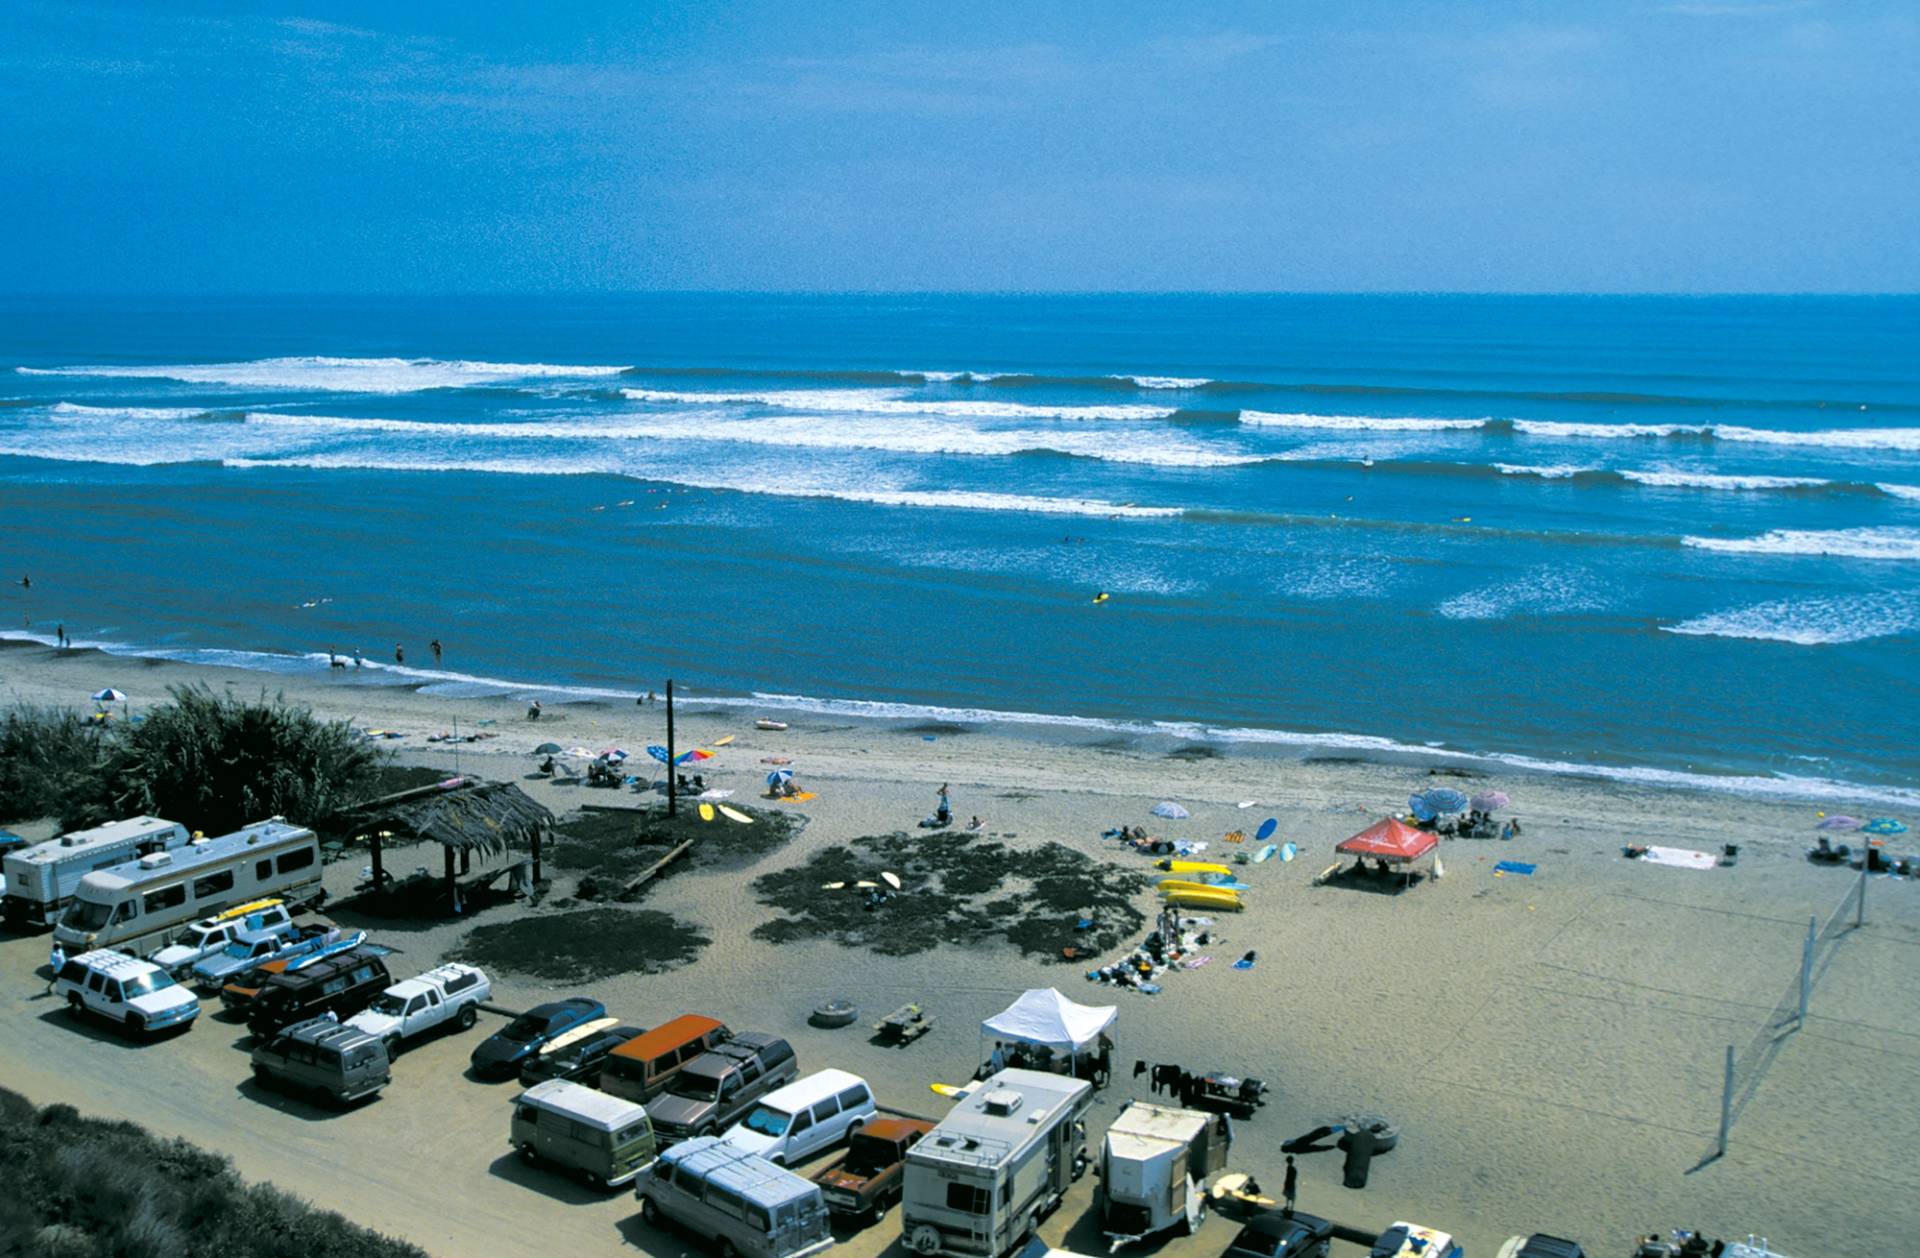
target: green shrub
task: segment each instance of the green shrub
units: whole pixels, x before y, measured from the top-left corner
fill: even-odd
[[[226,1160],[180,1140],[159,1140],[133,1124],[86,1118],[66,1104],[39,1110],[19,1095],[0,1089],[0,1195],[0,1254],[76,1258],[113,1255],[168,1257],[214,1253],[241,1254],[261,1258],[424,1258],[424,1252],[411,1244],[357,1227],[338,1215],[315,1208],[270,1185],[246,1185]]]
[[[72,710],[24,707],[11,710],[0,716],[0,820],[34,819],[45,816],[65,817],[103,803],[104,772],[115,743],[112,730],[91,723]]]

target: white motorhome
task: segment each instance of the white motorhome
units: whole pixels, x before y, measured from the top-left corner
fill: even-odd
[[[180,928],[240,903],[278,896],[291,910],[323,899],[319,842],[313,832],[277,817],[224,836],[169,851],[150,853],[135,861],[84,875],[55,931],[56,940],[69,951],[113,947],[141,950],[165,945]]]
[[[910,1247],[921,1255],[946,1254],[972,1258],[996,1258],[1025,1243],[1087,1165],[1085,1117],[1092,1105],[1092,1085],[1057,1074],[1006,1068],[977,1085],[907,1154],[902,1201],[902,1231]]]
[[[4,912],[9,927],[16,930],[45,928],[55,923],[73,896],[82,878],[90,872],[123,864],[150,853],[176,849],[188,845],[190,837],[184,825],[145,815],[70,833],[7,855],[4,860]]]
[[[1202,1186],[1209,1175],[1225,1168],[1231,1137],[1230,1121],[1222,1115],[1133,1101],[1117,1116],[1105,1135],[1100,1158],[1100,1197],[1102,1228],[1112,1248],[1138,1241],[1179,1225],[1188,1235],[1198,1230],[1206,1215],[1206,1195]]]

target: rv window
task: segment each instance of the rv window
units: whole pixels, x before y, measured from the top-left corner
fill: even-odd
[[[277,858],[276,865],[278,872],[283,874],[310,866],[314,863],[315,849],[311,846],[306,846],[283,854]]]
[[[147,893],[143,899],[146,912],[156,912],[182,905],[186,902],[187,890],[184,884],[176,884]]]
[[[973,1214],[985,1214],[990,1211],[991,1199],[989,1191],[970,1184],[958,1183],[949,1183],[947,1187],[947,1208],[959,1212]]]
[[[117,922],[126,922],[135,919],[139,913],[139,906],[137,901],[129,900],[121,903],[116,910],[113,920]]]
[[[723,1187],[709,1182],[706,1189],[705,1202],[720,1212],[736,1219],[744,1217],[745,1203],[738,1195]]]
[[[235,877],[230,869],[209,874],[196,880],[193,885],[195,899],[200,899],[231,891],[235,883]]]
[[[256,862],[255,873],[255,880],[262,883],[272,877],[272,862],[269,858]]]
[[[870,1092],[863,1083],[850,1088],[840,1093],[837,1098],[840,1108],[844,1110],[852,1110],[870,1101]]]

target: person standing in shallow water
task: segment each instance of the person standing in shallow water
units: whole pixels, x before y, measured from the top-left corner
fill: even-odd
[[[440,639],[436,638],[429,643],[436,670],[441,668],[443,652],[443,647]]]
[[[402,645],[396,644],[394,651],[394,656],[397,665],[404,665],[404,649]]]

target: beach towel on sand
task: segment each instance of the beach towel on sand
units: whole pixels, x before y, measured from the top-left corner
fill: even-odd
[[[1716,867],[1716,858],[1708,853],[1693,850],[1654,846],[1649,846],[1640,859],[1644,862],[1693,869],[1711,869]]]

